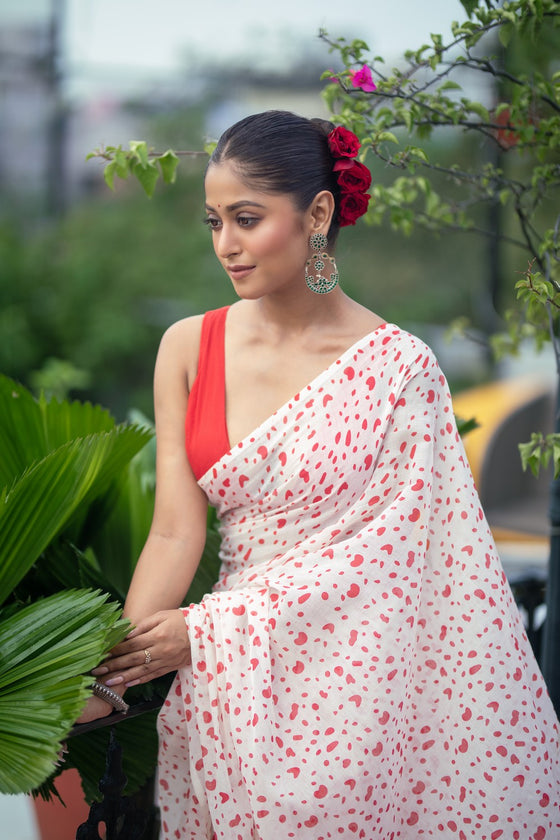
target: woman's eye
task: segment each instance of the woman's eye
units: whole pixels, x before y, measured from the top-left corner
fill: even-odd
[[[206,217],[203,221],[206,226],[211,230],[215,230],[219,229],[221,225],[221,221],[219,219],[211,217]]]
[[[243,227],[248,227],[258,222],[258,219],[254,217],[243,216],[239,216],[237,219],[238,224]]]

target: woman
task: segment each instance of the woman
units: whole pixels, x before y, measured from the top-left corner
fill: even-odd
[[[124,611],[137,627],[95,673],[117,696],[106,695],[117,707],[124,688],[179,669],[160,716],[159,794],[164,838],[408,838],[444,836],[549,840],[558,836],[560,790],[557,722],[492,543],[456,430],[445,380],[431,352],[420,341],[354,302],[341,291],[332,253],[339,227],[354,222],[367,208],[370,173],[354,159],[360,144],[350,131],[282,112],[269,112],[243,119],[224,134],[210,160],[205,180],[207,221],[217,255],[241,299],[232,306],[176,323],[164,335],[156,364],[157,496],[153,525],[134,576]],[[217,508],[222,528],[221,581],[201,603],[178,610],[202,554],[208,501]],[[85,717],[108,713],[111,707],[95,697]]]

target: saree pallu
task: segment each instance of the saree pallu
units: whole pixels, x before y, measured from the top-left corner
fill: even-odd
[[[159,798],[164,838],[225,838],[232,840],[302,838],[359,838],[385,840],[443,837],[464,840],[556,840],[560,835],[560,786],[558,724],[485,521],[456,428],[446,382],[429,348],[396,326],[384,325],[352,346],[324,372],[209,469],[199,482],[221,519],[221,576],[213,592],[184,610],[192,651],[192,665],[179,671],[160,715]]]

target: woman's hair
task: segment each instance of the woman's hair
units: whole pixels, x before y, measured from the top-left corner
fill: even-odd
[[[327,137],[334,127],[331,123],[318,119],[308,119],[286,111],[267,111],[241,119],[223,133],[209,161],[209,165],[229,161],[234,163],[244,181],[251,187],[265,192],[288,194],[293,197],[296,207],[300,210],[306,210],[320,191],[327,190],[332,193],[335,201],[335,209],[328,235],[329,245],[334,245],[339,229],[338,217],[340,201],[340,189],[334,169],[334,159],[328,147]]]

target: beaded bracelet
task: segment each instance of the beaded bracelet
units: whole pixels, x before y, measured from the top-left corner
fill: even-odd
[[[119,694],[100,682],[95,681],[92,686],[93,694],[113,706],[114,709],[120,712],[126,713],[130,706],[125,702]]]

